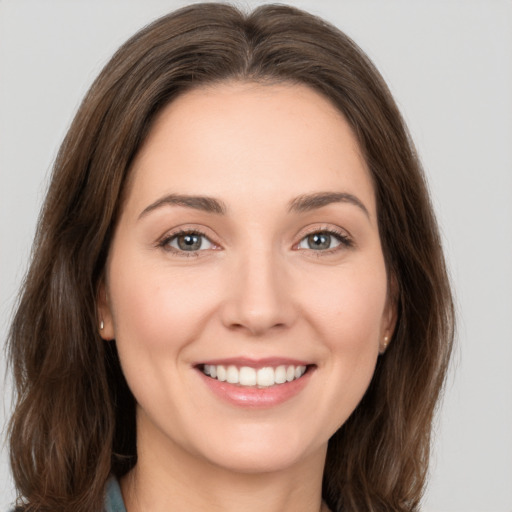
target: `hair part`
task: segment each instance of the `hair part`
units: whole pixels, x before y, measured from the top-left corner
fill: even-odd
[[[29,268],[9,336],[9,351],[17,392],[17,403],[10,425],[11,464],[21,509],[28,511],[101,510],[105,483],[111,473],[121,477],[136,464],[135,404],[120,368],[114,341],[104,342],[99,335],[96,302],[106,260],[130,174],[131,163],[148,134],[156,115],[179,95],[194,88],[230,81],[269,83],[284,82],[304,84],[323,94],[342,112],[355,133],[374,183],[382,247],[398,309],[397,327],[387,353],[380,358],[370,387],[351,417],[330,440],[324,477],[323,496],[332,510],[409,511],[418,509],[428,466],[432,420],[445,377],[453,340],[453,306],[439,235],[422,170],[402,118],[383,79],[364,53],[346,35],[322,20],[290,6],[265,5],[246,15],[230,5],[207,3],[183,8],[150,24],[126,42],[105,67],[83,101],[56,157],[49,191],[40,216]]]

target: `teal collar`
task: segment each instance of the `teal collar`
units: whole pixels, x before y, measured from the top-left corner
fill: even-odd
[[[121,492],[118,481],[113,475],[108,481],[106,487],[106,496],[105,503],[104,512],[127,512],[123,501]]]

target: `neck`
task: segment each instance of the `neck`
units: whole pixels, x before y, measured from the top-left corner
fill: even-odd
[[[328,511],[321,498],[322,478],[326,446],[304,458],[298,463],[282,469],[263,472],[240,472],[218,466],[175,445],[168,446],[163,451],[160,443],[145,442],[150,439],[138,438],[138,463],[121,481],[121,488],[128,512],[162,512],[170,510],[174,512],[187,512],[191,510],[233,512],[243,510],[247,512],[324,512]]]

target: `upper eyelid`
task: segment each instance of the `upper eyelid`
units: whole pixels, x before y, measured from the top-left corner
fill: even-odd
[[[165,244],[172,240],[181,235],[185,235],[189,234],[201,236],[205,238],[209,241],[214,245],[219,245],[212,240],[210,236],[198,229],[184,229],[175,232],[171,232],[166,234],[159,239],[158,244]]]
[[[351,234],[344,228],[327,226],[323,225],[324,226],[311,226],[301,229],[295,237],[300,236],[299,241],[310,234],[324,232],[335,234],[345,234],[346,237],[352,238]],[[180,227],[169,230],[158,239],[160,240],[172,238],[181,234],[196,234],[204,236],[213,242],[212,237],[207,233],[205,229],[193,226],[189,227]]]
[[[353,237],[350,232],[346,229],[338,226],[317,225],[307,227],[301,230],[298,235],[300,237],[299,240],[300,241],[305,237],[315,233],[329,233],[353,240]]]
[[[349,235],[336,230],[330,229],[317,229],[305,234],[299,239],[300,240],[293,245],[298,246],[304,239],[313,234],[320,233],[326,233],[338,239],[341,245],[346,247],[344,248],[349,248],[355,245],[353,238]],[[327,253],[335,251],[339,248],[336,247],[335,248],[327,249],[321,251],[310,249],[316,253]],[[303,249],[305,251],[309,249]]]
[[[190,225],[182,225],[168,230],[162,235],[158,238],[156,242],[157,244],[164,240],[168,239],[167,240],[183,234],[196,234],[201,235],[213,242],[212,237],[207,231],[212,231],[207,228],[201,226],[201,227],[192,224]]]

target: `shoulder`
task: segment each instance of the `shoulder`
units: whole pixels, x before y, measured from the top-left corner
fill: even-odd
[[[112,475],[107,482],[105,489],[105,500],[103,512],[127,512],[123,501],[121,492],[118,480]],[[9,509],[8,512],[23,512],[23,507],[18,507]]]
[[[105,501],[104,512],[127,512],[123,501],[121,492],[118,480],[113,476],[107,481],[106,488],[106,492]]]

